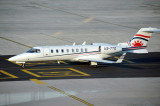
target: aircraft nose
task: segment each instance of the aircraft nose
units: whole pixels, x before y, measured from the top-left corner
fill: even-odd
[[[28,55],[24,53],[22,54],[20,54],[12,57],[8,59],[8,61],[12,61],[19,62],[26,61],[28,59]]]
[[[10,61],[16,61],[17,60],[17,56],[16,58],[15,56],[8,59]]]

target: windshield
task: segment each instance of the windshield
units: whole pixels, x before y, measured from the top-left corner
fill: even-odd
[[[33,48],[28,51],[26,52],[29,53],[40,53],[40,49],[35,49]]]

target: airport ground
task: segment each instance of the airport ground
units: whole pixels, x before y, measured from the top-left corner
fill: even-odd
[[[98,67],[94,67],[89,65],[89,63],[72,62],[68,62],[60,61],[61,63],[59,64],[55,61],[48,61],[30,62],[26,63],[25,68],[22,68],[21,65],[13,62],[9,62],[7,59],[12,56],[1,56],[0,68],[1,76],[0,81],[15,81],[28,80],[37,78],[41,80],[54,79],[71,79],[92,78],[134,78],[141,77],[139,78],[148,77],[160,77],[160,66],[159,68],[160,60],[160,53],[158,52],[152,52],[148,54],[136,54],[128,53],[123,62],[124,63],[118,64],[105,64],[99,63]],[[118,58],[114,57],[112,58],[108,58],[113,60]]]
[[[124,42],[129,41],[138,30],[143,27],[153,27],[160,28],[160,4],[159,0],[81,0],[14,0],[0,0],[0,106],[8,105],[11,106],[79,106],[93,105],[98,106],[160,106],[160,69],[159,65],[160,61],[160,35],[158,32],[153,34],[150,40],[147,48],[150,53],[148,54],[127,54],[122,64],[100,64],[99,68],[94,68],[85,63],[78,63],[64,62],[62,61],[60,65],[53,61],[33,63],[27,63],[24,69],[19,66],[19,64],[12,63],[6,60],[11,56],[24,52],[34,46],[57,45],[72,45],[72,43],[81,44],[84,40],[88,44],[96,42],[116,44],[120,42]],[[117,59],[117,57],[113,57],[112,59]]]
[[[0,101],[1,105],[21,106],[38,105],[50,105],[54,104],[55,106],[68,105],[81,105],[79,106],[87,105],[92,106],[96,105],[98,106],[100,105],[105,106],[106,104],[110,106],[118,105],[122,106],[125,105],[130,106],[135,105],[139,106],[142,105],[153,106],[151,105],[159,106],[159,95],[160,65],[160,52],[153,52],[148,54],[132,54],[128,53],[122,64],[99,64],[99,67],[93,67],[86,63],[74,63],[61,61],[61,65],[54,61],[38,62],[33,62],[27,63],[25,68],[22,68],[21,65],[7,60],[10,56],[1,56],[0,67],[0,83],[1,87],[0,89],[1,93],[0,96],[1,100]],[[115,56],[112,60],[116,58]]]

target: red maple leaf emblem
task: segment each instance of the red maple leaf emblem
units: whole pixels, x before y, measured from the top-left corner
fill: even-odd
[[[132,42],[133,47],[143,46],[143,45],[142,41],[137,40],[136,42],[135,40],[133,44]]]

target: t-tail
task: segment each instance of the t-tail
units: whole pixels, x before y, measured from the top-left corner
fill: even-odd
[[[129,42],[123,43],[119,43],[118,46],[120,46],[124,49],[121,50],[128,52],[137,53],[148,53],[147,49],[145,48],[147,48],[147,44],[149,40],[151,37],[152,33],[156,32],[160,32],[160,29],[154,28],[141,28],[134,36]]]

